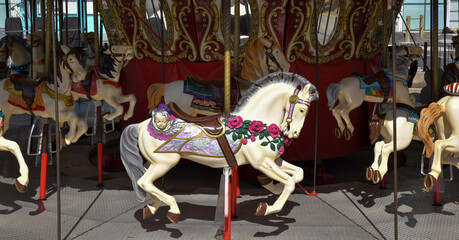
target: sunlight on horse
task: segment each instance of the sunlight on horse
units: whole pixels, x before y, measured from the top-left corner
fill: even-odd
[[[298,75],[290,73],[272,73],[258,81],[248,89],[229,118],[225,118],[221,115],[208,116],[201,118],[192,118],[188,121],[176,117],[185,115],[170,104],[169,108],[162,107],[154,110],[151,118],[137,124],[130,125],[123,131],[120,142],[120,148],[121,158],[130,177],[137,196],[140,201],[144,201],[146,191],[154,202],[143,209],[145,219],[155,213],[163,201],[169,206],[168,217],[174,223],[178,221],[180,215],[180,211],[174,197],[158,189],[153,183],[178,163],[182,157],[213,168],[222,168],[230,166],[226,159],[232,155],[218,147],[222,137],[229,145],[224,149],[229,149],[233,153],[238,165],[250,164],[269,178],[279,182],[283,187],[277,200],[274,204],[260,203],[255,215],[267,215],[281,211],[288,198],[295,188],[295,183],[302,180],[303,174],[296,178],[289,175],[289,171],[284,169],[276,163],[276,159],[283,153],[286,138],[298,138],[308,112],[311,102],[318,100],[318,93],[315,87],[309,81]],[[156,122],[158,116],[169,117],[170,121],[168,127],[160,127]],[[148,169],[144,169],[142,155],[151,163]],[[207,121],[219,122],[218,127],[207,125]]]
[[[277,42],[268,40],[264,38],[256,38],[249,45],[245,55],[241,70],[241,77],[245,80],[253,82],[273,71],[287,72],[289,71],[290,65],[286,59],[280,46]],[[203,103],[196,107],[191,107],[193,100],[196,97],[188,93],[184,93],[184,88],[185,80],[178,80],[167,84],[157,83],[150,85],[147,91],[148,101],[148,108],[150,112],[158,106],[164,100],[165,103],[174,102],[182,109],[189,114],[196,116],[197,114],[208,115],[217,113],[222,111],[218,110],[209,111],[210,108]],[[204,88],[209,88],[211,84],[217,85],[223,86],[223,80],[216,81],[193,79],[193,82],[197,82],[197,86],[204,86]],[[215,88],[220,88],[219,86]]]
[[[345,78],[338,83],[332,83],[327,88],[328,105],[339,126],[335,130],[335,136],[338,138],[344,135],[345,139],[349,140],[353,133],[354,129],[349,116],[349,112],[361,105],[363,101],[379,103],[384,102],[384,100],[392,101],[392,81],[388,77],[392,78],[392,66],[388,66],[387,70],[383,70],[369,77],[361,76],[353,76]],[[414,106],[413,98],[409,93],[407,85],[409,67],[413,61],[420,60],[423,52],[422,48],[417,46],[398,46],[396,49],[396,78],[397,76],[396,86],[397,92],[396,101],[407,105]],[[334,107],[337,99],[340,102]],[[391,59],[388,63],[392,64]],[[379,83],[383,83],[382,87]]]

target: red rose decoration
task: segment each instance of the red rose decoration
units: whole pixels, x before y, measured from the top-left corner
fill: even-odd
[[[248,141],[246,141],[248,140],[244,138],[241,140],[244,145],[246,145]]]
[[[252,133],[259,133],[263,131],[264,127],[263,122],[254,120],[255,121],[250,122],[249,132],[250,131]]]
[[[242,127],[243,123],[243,121],[242,117],[238,116],[234,116],[236,117],[232,117],[228,119],[228,127],[231,128],[236,129]]]
[[[284,152],[284,146],[283,146],[281,147],[280,147],[279,151],[278,149],[279,154],[283,154]]]
[[[270,134],[272,138],[276,138],[276,137],[280,136],[281,132],[280,133],[280,129],[276,124],[272,124],[268,126],[267,130]]]

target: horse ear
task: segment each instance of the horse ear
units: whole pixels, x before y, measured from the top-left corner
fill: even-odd
[[[261,37],[260,40],[264,46],[268,47],[272,47],[271,46],[273,43],[266,39],[267,38]]]
[[[66,45],[61,45],[61,49],[64,53],[65,56],[68,52],[70,52],[71,49]]]

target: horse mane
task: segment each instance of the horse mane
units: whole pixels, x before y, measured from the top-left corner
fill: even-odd
[[[244,59],[240,75],[243,79],[251,81],[255,81],[255,80],[259,79],[259,76],[255,73],[263,74],[263,70],[259,59],[260,56],[264,55],[264,46],[260,38],[256,38],[249,43]]]
[[[417,72],[418,66],[418,61],[413,61],[410,66],[408,72],[407,87],[410,88],[412,87],[412,84],[414,79]]]
[[[5,44],[9,47],[12,47],[12,44],[15,43],[19,44],[21,46],[27,51],[30,53],[30,49],[26,39],[13,35],[7,35],[0,39],[0,44]]]
[[[102,63],[101,67],[99,71],[100,73],[105,75],[111,78],[115,78],[114,77],[111,73],[116,71],[114,67],[115,63],[115,59],[109,54],[104,54],[106,53],[102,52]]]
[[[239,112],[246,105],[250,98],[260,90],[265,87],[274,84],[280,83],[284,83],[289,85],[295,88],[298,86],[300,86],[302,90],[306,85],[311,84],[308,80],[300,75],[289,72],[275,72],[268,75],[258,80],[252,85],[250,86],[241,98],[235,108],[234,112]],[[313,85],[311,85],[310,91],[316,91],[316,87]]]

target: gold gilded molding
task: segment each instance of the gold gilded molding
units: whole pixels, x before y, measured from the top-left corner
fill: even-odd
[[[219,9],[216,4],[216,0],[208,0],[200,2],[200,4],[195,0],[193,0],[194,5],[196,14],[201,14],[203,23],[202,25],[205,29],[204,34],[202,37],[199,47],[199,52],[201,60],[207,62],[212,61],[216,59],[223,60],[223,55],[222,53],[224,44],[222,40],[218,37],[219,25]]]
[[[312,16],[312,8],[307,4],[303,1],[296,3],[295,1],[291,1],[289,10],[290,9],[289,13],[294,17],[294,23],[295,21],[294,28],[296,29],[292,37],[292,40],[287,44],[285,52],[287,60],[291,62],[297,60],[297,55],[293,54],[296,53],[303,52],[306,47],[306,42],[308,41],[303,33],[308,31],[310,25],[311,19],[306,16]]]
[[[274,28],[278,28],[278,25],[275,23],[273,26],[272,22],[276,20],[271,20],[273,19],[277,19],[279,13],[280,14],[286,14],[286,11],[287,1],[282,1],[281,5],[277,1],[271,0],[263,0],[264,3],[261,8],[261,26],[262,36],[276,41],[277,43],[281,43],[280,42],[276,33],[277,30]],[[284,29],[285,29],[287,22],[287,18],[285,18],[285,24]],[[272,9],[271,9],[268,14],[268,9],[270,8],[270,4]]]
[[[176,26],[174,27],[178,30],[178,34],[184,38],[179,42],[179,50],[188,53],[187,56],[188,60],[192,61],[196,61],[198,56],[197,50],[191,36],[187,30],[189,26],[189,19],[185,18],[187,14],[194,14],[192,10],[192,4],[188,0],[185,6],[179,6],[175,0],[172,6],[174,19],[177,19],[174,22]],[[178,7],[180,7],[180,10],[177,16]],[[183,4],[183,0],[178,3]]]
[[[100,12],[103,19],[108,38],[110,43],[113,44],[126,45],[131,43],[128,39],[128,36],[122,23],[119,19],[122,17],[120,11],[123,5],[116,1],[110,1],[104,0],[103,3],[104,11]],[[108,27],[106,26],[108,22]]]

